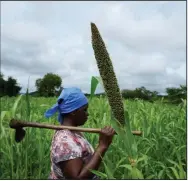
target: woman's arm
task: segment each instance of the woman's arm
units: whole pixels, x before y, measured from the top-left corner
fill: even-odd
[[[64,175],[69,179],[89,179],[93,177],[93,173],[89,171],[91,170],[89,169],[96,170],[99,168],[99,167],[102,160],[101,156],[102,157],[103,157],[107,149],[99,146],[98,147],[93,155],[91,159],[88,163],[84,165],[84,164],[81,158],[78,158],[64,162],[61,163],[63,170]]]
[[[89,171],[92,170],[98,170],[99,167],[102,160],[102,158],[107,150],[112,141],[113,136],[115,132],[113,128],[109,127],[106,127],[102,129],[102,133],[100,135],[99,141],[99,145],[96,150],[89,162],[84,165],[84,164],[81,158],[77,158],[72,160],[70,160],[63,162],[60,163],[60,167],[61,167],[64,174],[68,179],[90,179],[93,177],[93,173]]]

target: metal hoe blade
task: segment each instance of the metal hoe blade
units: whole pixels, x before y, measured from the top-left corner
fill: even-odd
[[[17,142],[21,142],[23,139],[26,133],[24,129],[20,127],[21,128],[16,128],[15,133],[15,141]]]

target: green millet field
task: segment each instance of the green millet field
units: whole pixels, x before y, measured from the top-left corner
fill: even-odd
[[[106,154],[99,171],[94,172],[103,179],[186,179],[187,164],[186,160],[186,106],[185,102],[178,106],[176,105],[165,104],[161,101],[151,103],[140,100],[134,101],[124,100],[124,108],[129,114],[129,121],[131,130],[140,130],[143,132],[142,136],[134,136],[126,132],[121,131],[115,136],[112,144]],[[0,156],[0,179],[47,179],[50,172],[50,149],[52,136],[54,132],[53,130],[34,128],[25,128],[26,132],[25,138],[19,143],[15,143],[15,131],[9,127],[9,122],[12,117],[22,120],[29,121],[35,121],[48,124],[58,124],[56,115],[51,119],[45,119],[43,115],[46,110],[55,103],[57,98],[40,98],[22,96],[13,98],[5,97],[1,98],[1,132],[0,143],[1,147]],[[111,119],[111,113],[109,104],[107,98],[101,98],[93,97],[93,99],[89,99],[89,119],[84,127],[95,128],[100,128],[106,125],[116,126]],[[98,134],[85,133],[85,135],[95,148],[98,143]]]

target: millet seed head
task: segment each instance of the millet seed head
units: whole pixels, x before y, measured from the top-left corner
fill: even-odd
[[[108,53],[104,42],[98,30],[98,29],[94,23],[91,23],[92,40],[92,44],[94,52],[94,53],[97,63],[98,68],[103,82],[105,91],[107,95],[109,102],[111,108],[114,116],[121,124],[125,124],[124,109],[123,104],[122,97],[117,80],[114,70],[112,62]]]

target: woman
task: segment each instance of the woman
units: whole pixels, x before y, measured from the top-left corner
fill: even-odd
[[[81,133],[73,131],[67,130],[59,130],[55,132],[52,142],[51,151],[51,171],[49,179],[98,179],[96,175],[92,174],[91,170],[96,170],[99,168],[102,158],[110,145],[115,132],[113,128],[109,127],[104,127],[99,137],[99,142],[98,146],[95,151],[93,149],[89,142],[85,139]],[[87,120],[88,116],[88,101],[84,94],[77,88],[64,88],[62,92],[58,98],[57,103],[45,113],[45,117],[50,117],[58,111],[58,120],[61,125],[70,126],[79,126],[84,125]]]

